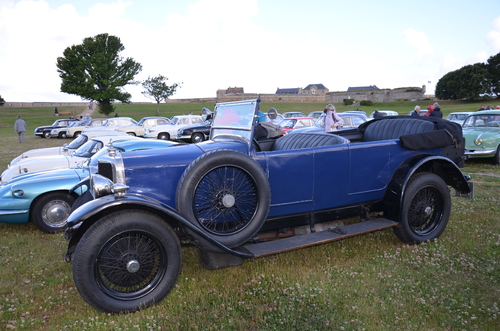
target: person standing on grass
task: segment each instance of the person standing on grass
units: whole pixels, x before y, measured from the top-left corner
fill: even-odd
[[[20,115],[18,115],[14,125],[14,129],[18,134],[18,142],[20,143],[24,143],[25,133],[25,132],[27,129],[26,123],[23,119],[22,120]]]

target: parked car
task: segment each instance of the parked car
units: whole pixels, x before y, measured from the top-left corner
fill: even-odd
[[[114,129],[118,131],[126,133],[130,135],[137,136],[144,136],[146,129],[158,125],[165,125],[170,123],[170,119],[163,117],[145,117],[140,120],[137,125],[126,126]]]
[[[465,140],[465,156],[468,158],[491,158],[493,164],[497,165],[500,164],[500,110],[485,110],[474,112],[468,116],[462,125],[463,129],[463,133]]]
[[[108,313],[133,312],[158,303],[174,288],[181,269],[181,239],[189,239],[198,247],[199,261],[202,268],[213,269],[239,265],[247,258],[253,259],[392,227],[398,238],[408,244],[417,244],[438,238],[445,230],[451,210],[450,185],[461,195],[472,195],[472,184],[459,168],[463,163],[463,141],[460,125],[439,118],[399,117],[366,122],[360,128],[334,133],[297,133],[259,141],[253,138],[259,99],[216,104],[210,141],[157,150],[138,151],[133,154],[111,153],[98,159],[98,174],[91,174],[89,190],[84,194],[91,200],[75,204],[75,209],[69,217],[65,237],[69,240],[66,261],[73,261],[73,277],[76,287],[86,302],[96,309]],[[344,226],[337,221],[346,218],[351,222]],[[300,178],[300,186],[296,181],[289,178]]]
[[[85,121],[83,120],[79,120],[69,124],[69,126],[61,128],[56,128],[51,130],[50,133],[50,137],[53,138],[66,138],[66,131],[70,128],[74,127],[75,126],[86,126],[90,124],[90,120]]]
[[[319,118],[323,113],[324,115],[324,111],[312,111],[314,112],[310,112],[307,116],[308,117]]]
[[[93,127],[86,128],[81,132],[97,131],[95,130],[104,131],[109,131],[121,128],[121,127],[136,126],[138,125],[138,122],[133,119],[129,117],[112,117],[114,118],[110,118],[106,119],[102,125]]]
[[[40,230],[47,233],[55,233],[65,228],[67,218],[70,213],[73,202],[85,191],[85,187],[79,187],[70,194],[71,188],[97,170],[97,161],[100,155],[108,152],[111,146],[108,144],[94,155],[80,167],[72,168],[67,168],[45,171],[28,173],[24,175],[17,176],[8,183],[0,187],[0,222],[20,224],[31,222]],[[121,152],[127,152],[138,150],[170,147],[178,143],[158,140],[153,140],[135,139],[137,140],[118,141],[112,142],[112,148]]]
[[[34,135],[40,137],[46,138],[50,138],[50,133],[53,129],[58,128],[63,128],[68,127],[71,123],[79,121],[75,119],[58,119],[51,125],[47,126],[43,126],[37,127],[34,131]]]
[[[79,136],[83,130],[89,127],[99,127],[105,122],[106,118],[95,118],[97,119],[79,121],[74,123],[67,127],[63,128],[58,128],[51,130],[50,135],[51,137],[64,138],[75,138]]]
[[[40,157],[45,157],[53,155],[70,155],[84,144],[90,139],[97,136],[122,136],[127,135],[123,133],[111,131],[106,133],[95,131],[80,135],[71,142],[70,143],[66,143],[59,147],[41,148],[26,151],[20,155],[15,158],[9,163],[8,168],[13,166],[22,160],[29,158]]]
[[[446,119],[462,125],[467,117],[474,112],[453,112],[447,115]]]
[[[200,125],[192,126],[188,126],[178,129],[177,135],[174,140],[187,142],[196,143],[204,141],[209,138],[212,119],[207,119]]]
[[[366,112],[360,109],[358,109],[354,110],[345,111],[342,113],[349,113],[356,114],[366,117],[368,120],[368,116]]]
[[[172,117],[170,123],[165,125],[160,125],[154,126],[149,128],[145,130],[144,138],[153,138],[165,140],[169,140],[172,138],[177,136],[178,129],[188,126],[196,125],[200,125],[203,121],[201,115],[178,115]]]
[[[282,134],[284,134],[290,131],[292,131],[296,129],[307,128],[312,127],[315,123],[316,119],[311,117],[300,117],[298,118],[288,118],[283,120],[279,125],[282,129]]]
[[[285,119],[288,118],[307,117],[304,113],[300,112],[286,112],[280,115]]]
[[[68,155],[50,155],[42,157],[35,157],[22,160],[5,170],[2,174],[0,180],[0,185],[6,184],[16,176],[32,172],[55,169],[66,168],[73,168],[81,165],[86,160],[92,156],[104,146],[108,142],[117,140],[140,139],[142,138],[132,137],[128,135],[122,136],[104,135],[95,137],[85,143],[74,152]]]
[[[339,131],[353,129],[366,122],[367,118],[362,114],[356,114],[349,112],[337,113],[343,120],[342,126],[338,129]],[[324,132],[324,120],[325,114],[322,114],[315,122],[313,126],[299,129],[292,130],[286,133],[316,132],[317,133]]]
[[[389,110],[379,110],[379,113],[383,114],[381,115],[384,116],[396,116],[400,115],[395,111]],[[369,119],[373,119],[373,116],[374,112],[372,112],[369,117]]]

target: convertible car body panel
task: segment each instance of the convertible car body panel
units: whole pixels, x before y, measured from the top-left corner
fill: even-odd
[[[188,239],[198,247],[200,264],[203,268],[214,269],[240,264],[243,258],[263,256],[391,227],[402,242],[414,244],[432,240],[441,235],[447,224],[451,207],[449,185],[463,196],[472,196],[472,184],[459,168],[464,163],[464,142],[459,124],[436,118],[389,116],[367,122],[354,129],[330,133],[295,133],[276,138],[256,134],[260,99],[217,104],[208,141],[165,149],[137,151],[133,153],[110,153],[98,159],[98,172],[91,175],[87,200],[75,205],[75,211],[69,216],[66,237],[69,241],[66,260],[73,261],[73,273],[77,287],[86,301],[99,310],[110,313],[134,311],[157,303],[172,289],[180,270],[180,239]],[[116,293],[114,279],[129,279],[131,285],[137,282],[136,277],[143,277],[144,288],[125,288],[122,293]],[[134,242],[134,247],[155,246],[148,252],[136,252],[128,242]],[[284,237],[297,237],[280,246],[274,241]],[[357,217],[360,225],[343,227],[342,221],[352,222]],[[143,268],[143,262],[158,261],[154,268]],[[127,256],[117,264],[114,256]],[[341,235],[330,235],[330,231],[338,231]],[[135,274],[140,269],[146,274]],[[126,247],[121,244],[126,239]]]

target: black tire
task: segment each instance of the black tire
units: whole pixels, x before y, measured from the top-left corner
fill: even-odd
[[[496,154],[494,156],[492,160],[492,164],[495,165],[499,165],[500,163],[500,144],[497,148]]]
[[[170,138],[170,134],[168,133],[160,133],[159,135],[158,133],[157,139],[165,140],[169,140]]]
[[[180,242],[174,231],[169,225],[156,215],[148,212],[137,210],[128,210],[113,213],[105,216],[90,227],[77,245],[73,262],[73,277],[78,291],[86,302],[99,311],[113,314],[125,312],[132,312],[147,308],[162,301],[174,287],[180,273],[182,260]]]
[[[82,134],[80,133],[82,132],[78,131],[74,133],[73,138],[76,138],[80,136]]]
[[[130,136],[134,136],[135,138],[136,134],[133,132],[128,132],[127,134]]]
[[[43,133],[43,137],[46,138],[50,138],[51,136],[50,135],[50,131],[44,131]]]
[[[71,207],[75,200],[75,198],[68,193],[58,192],[46,194],[36,200],[34,204],[31,207],[31,217],[32,221],[37,228],[43,232],[48,233],[56,233],[66,228],[66,221],[71,211]]]
[[[185,171],[178,184],[176,202],[179,213],[195,225],[209,233],[212,237],[228,247],[237,247],[248,241],[259,231],[266,219],[269,211],[271,198],[270,187],[267,177],[260,165],[254,160],[246,155],[239,152],[226,150],[220,150],[204,154],[194,161]],[[188,229],[184,229],[186,234],[203,246],[203,240]]]
[[[451,207],[451,202],[450,191],[443,179],[432,173],[420,173],[413,176],[410,180],[404,193],[403,202],[400,221],[398,226],[394,227],[394,231],[397,237],[406,244],[418,244],[436,239],[442,234],[446,227],[449,219]]]
[[[205,140],[205,137],[203,133],[201,133],[197,132],[199,133],[193,133],[191,137],[191,141],[192,143],[196,143],[201,142]]]
[[[60,132],[58,136],[58,138],[62,139],[67,138],[67,136],[66,132]]]

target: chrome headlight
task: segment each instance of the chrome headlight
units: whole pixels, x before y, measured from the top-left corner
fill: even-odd
[[[481,138],[479,137],[475,139],[474,142],[475,145],[480,146],[483,142]]]
[[[183,133],[183,129],[178,129],[178,135],[182,135]]]
[[[90,179],[91,192],[94,199],[112,194],[120,196],[124,194],[128,188],[128,186],[118,183],[116,184],[106,177],[102,176],[98,174],[93,174]]]
[[[112,192],[112,187],[114,183],[109,179],[103,176],[97,174],[93,174],[90,179],[90,184],[92,192],[93,197],[96,199],[103,196],[110,195]]]

